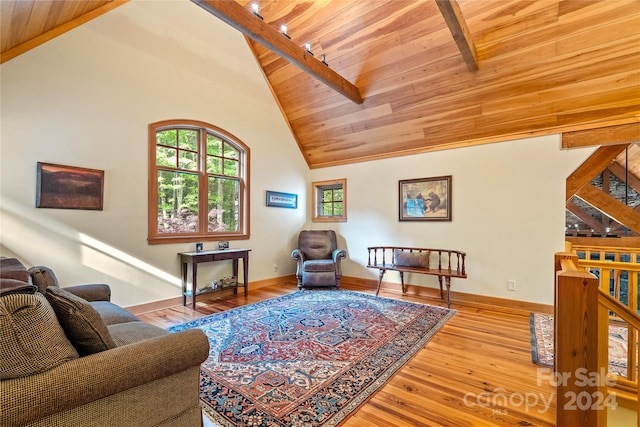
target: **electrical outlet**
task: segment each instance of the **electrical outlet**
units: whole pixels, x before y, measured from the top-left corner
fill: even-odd
[[[277,264],[273,264],[273,272],[277,272],[278,270],[278,266]]]
[[[516,291],[516,281],[514,280],[508,280],[508,290],[511,291]]]

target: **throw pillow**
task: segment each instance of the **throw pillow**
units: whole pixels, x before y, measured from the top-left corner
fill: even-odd
[[[22,293],[32,294],[37,291],[37,287],[29,283],[20,280],[4,278],[0,278],[0,296],[7,295],[5,294]]]
[[[95,353],[117,347],[111,336],[105,323],[96,310],[85,300],[61,288],[49,286],[46,290],[46,297],[53,308],[67,336],[77,349],[79,354],[83,356]]]
[[[49,370],[67,361],[78,358],[77,351],[67,338],[57,319],[53,309],[42,294],[15,293],[0,297],[0,363],[0,378],[7,379],[28,376]]]
[[[18,280],[25,282],[29,282],[29,273],[22,263],[18,259],[14,258],[10,258],[2,257],[0,260],[0,277],[3,278]]]
[[[398,249],[394,249],[394,265],[398,266],[413,267],[428,269],[429,265],[430,251],[416,252],[411,252],[405,251]]]

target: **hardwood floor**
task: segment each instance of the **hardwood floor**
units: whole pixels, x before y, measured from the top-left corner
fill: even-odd
[[[484,308],[471,304],[465,305],[454,301],[451,308],[459,312],[382,388],[358,410],[341,425],[345,427],[434,426],[554,426],[556,409],[555,390],[548,379],[552,369],[542,368],[532,363],[530,351],[529,311],[509,307]],[[187,307],[177,306],[138,315],[142,320],[165,327],[209,314],[297,291],[294,283],[282,285],[250,290],[248,297],[229,293],[218,298],[198,301],[195,311]],[[411,290],[403,296],[400,291],[381,289],[380,296],[428,304],[446,306],[444,302],[427,295],[411,295]],[[342,288],[374,294],[371,287],[347,282]]]

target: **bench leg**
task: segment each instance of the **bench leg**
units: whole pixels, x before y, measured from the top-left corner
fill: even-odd
[[[444,280],[444,276],[438,276],[440,289],[440,294],[442,300],[444,298],[443,289]]]
[[[404,273],[403,271],[399,271],[401,282],[402,292],[403,294],[406,293],[406,289],[407,291],[404,281]]]
[[[378,296],[382,280],[384,275],[386,271],[387,270],[381,269],[379,273],[379,280],[377,285],[376,294],[374,295]]]
[[[451,279],[451,278],[447,276],[445,279],[446,283],[447,293],[447,301],[448,307],[450,310],[451,306],[451,300],[450,289],[451,283],[450,285]]]

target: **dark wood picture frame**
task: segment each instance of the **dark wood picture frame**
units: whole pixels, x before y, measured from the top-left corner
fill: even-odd
[[[104,171],[100,170],[38,162],[37,169],[36,208],[72,209],[97,210],[103,210],[104,175]]]
[[[399,180],[399,221],[452,221],[452,216],[451,196],[452,194],[452,175],[435,177],[403,180]]]

